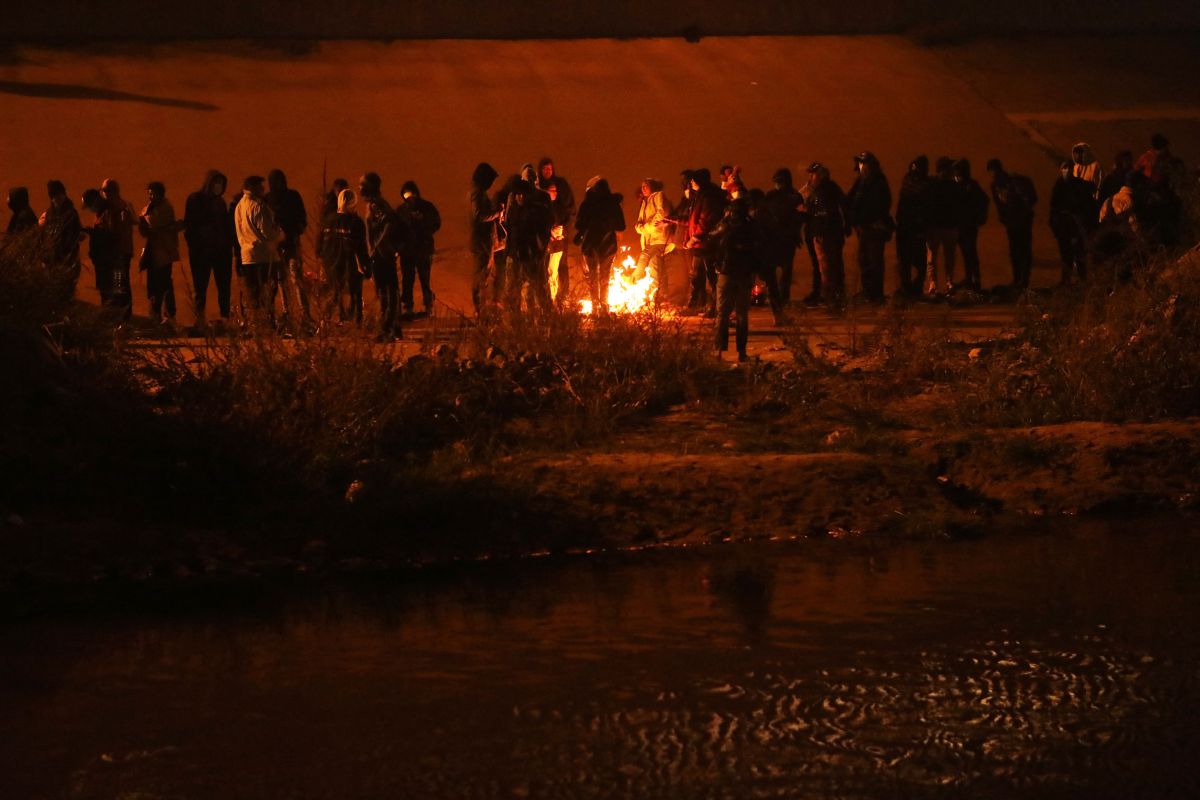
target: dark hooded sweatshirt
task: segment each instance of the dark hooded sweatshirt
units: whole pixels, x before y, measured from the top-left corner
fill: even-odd
[[[228,186],[227,178],[217,170],[210,170],[206,175],[200,189],[189,195],[186,201],[184,221],[185,237],[189,250],[189,255],[192,260],[202,259],[211,260],[228,259],[233,245],[234,232],[231,226],[232,216],[224,198],[211,192],[213,185],[219,181]]]
[[[600,178],[586,193],[584,199],[580,205],[575,225],[577,242],[586,254],[593,254],[602,259],[611,258],[617,251],[617,232],[626,230],[626,224],[621,205],[623,199],[621,195],[612,193],[607,180]]]
[[[929,162],[925,156],[920,156],[910,163],[908,171],[902,181],[896,212],[896,223],[899,230],[922,232],[929,226],[929,187],[931,180],[929,173]]]
[[[268,175],[269,190],[266,196],[266,200],[284,234],[284,239],[281,246],[285,251],[294,252],[299,238],[307,228],[307,212],[302,198],[298,191],[289,188],[284,173],[279,170],[272,170]]]
[[[77,210],[69,198],[65,198],[61,206],[51,205],[43,215],[41,222],[47,232],[51,258],[54,263],[77,263],[79,256],[79,245],[82,226]]]
[[[401,195],[411,192],[412,197],[402,202],[396,209],[397,216],[406,233],[402,247],[402,255],[408,257],[432,257],[434,250],[434,236],[441,227],[440,214],[433,203],[423,198],[415,182],[409,181],[402,186]]]
[[[772,179],[780,184],[779,188],[773,188],[765,194],[765,205],[774,223],[771,232],[771,238],[775,240],[775,244],[782,246],[796,246],[800,241],[802,219],[798,209],[802,201],[801,194],[794,188],[792,172],[784,167],[775,173]]]
[[[28,190],[24,187],[17,187],[9,190],[8,197],[8,207],[13,213],[6,230],[7,234],[17,234],[36,227],[38,223],[37,215],[30,206]]]

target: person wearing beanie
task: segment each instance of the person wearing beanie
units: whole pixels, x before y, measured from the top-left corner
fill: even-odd
[[[272,275],[272,298],[277,293],[282,295],[285,315],[290,325],[308,333],[315,329],[308,297],[308,280],[303,267],[303,256],[301,248],[301,237],[308,227],[307,212],[303,199],[298,191],[289,187],[285,173],[280,169],[272,169],[267,176],[268,192],[265,199],[284,235],[278,246],[279,260],[275,263]]]
[[[370,259],[368,254],[366,225],[356,212],[357,194],[347,187],[338,193],[336,210],[323,219],[316,246],[324,267],[329,294],[326,309],[326,316],[332,318],[336,312],[338,324],[351,321],[361,327],[363,314],[362,290],[364,278],[370,272]]]
[[[402,312],[410,315],[414,313],[413,292],[415,280],[420,279],[423,302],[423,312],[427,315],[433,311],[434,294],[430,286],[431,267],[435,249],[434,236],[441,226],[441,217],[435,205],[422,197],[416,183],[411,180],[402,185],[401,192],[401,202],[397,207],[397,213],[400,223],[405,230],[404,241],[400,251],[400,260],[402,280],[401,303]]]

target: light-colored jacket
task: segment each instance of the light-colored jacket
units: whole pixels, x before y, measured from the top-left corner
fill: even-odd
[[[264,199],[256,197],[246,190],[236,207],[235,218],[235,226],[243,264],[260,264],[278,261],[278,243],[283,237],[282,230],[275,221],[274,216]]]
[[[672,211],[671,202],[664,197],[663,191],[653,191],[648,197],[643,198],[640,205],[635,229],[641,238],[641,243],[643,248],[654,245],[664,245],[670,242],[670,232],[668,227],[655,224],[666,218]]]
[[[164,198],[152,208],[147,204],[138,220],[140,234],[146,239],[146,247],[155,266],[161,267],[179,261],[178,227],[174,211],[169,201]]]

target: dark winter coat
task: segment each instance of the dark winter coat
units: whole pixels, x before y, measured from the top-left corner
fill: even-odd
[[[827,178],[813,188],[807,197],[806,210],[808,232],[810,236],[827,238],[844,235],[845,223],[844,211],[846,199],[844,192],[836,182]]]
[[[765,194],[764,205],[766,211],[772,219],[771,235],[777,245],[796,246],[801,242],[802,217],[798,209],[802,202],[801,194],[790,183],[780,188],[772,189]]]
[[[272,171],[269,176],[270,191],[266,194],[266,201],[285,236],[280,247],[288,251],[294,251],[299,238],[307,228],[307,213],[304,201],[298,191],[288,188],[286,181],[282,176],[277,175],[277,171]]]
[[[846,198],[846,224],[855,227],[874,227],[882,225],[889,218],[892,198],[887,178],[880,172],[876,171],[871,173],[860,173]]]
[[[404,232],[394,209],[381,197],[364,198],[367,203],[366,230],[369,254],[376,261],[394,261],[400,251],[404,241]]]
[[[575,240],[581,247],[584,253],[597,255],[601,258],[611,258],[617,251],[617,232],[626,230],[626,224],[621,205],[622,195],[612,193],[606,180],[601,179],[587,191],[578,211],[575,227],[576,233]]]
[[[328,273],[334,276],[343,276],[355,270],[364,274],[369,271],[366,225],[356,213],[350,212],[334,213],[326,216],[317,240],[317,249]]]
[[[402,251],[405,256],[432,256],[434,249],[434,236],[441,227],[441,215],[433,203],[421,197],[418,190],[411,197],[400,204],[396,210],[398,218],[405,231]],[[405,190],[411,187],[406,183]]]
[[[1094,227],[1098,220],[1098,210],[1093,196],[1094,184],[1071,175],[1066,177],[1061,177],[1056,181],[1052,190],[1050,205],[1050,225],[1056,232],[1063,231],[1074,232],[1076,226],[1081,224],[1088,229]]]
[[[966,188],[951,177],[938,176],[932,179],[927,189],[927,228],[936,229],[959,229],[964,219],[964,208],[966,200]]]
[[[30,206],[28,190],[24,187],[18,187],[9,190],[8,199],[8,207],[13,212],[6,229],[7,234],[16,234],[37,227],[38,223],[37,215]]]
[[[932,180],[928,174],[910,171],[905,176],[902,182],[897,206],[896,217],[897,228],[902,231],[922,232],[929,227],[929,188]]]
[[[185,204],[184,231],[191,259],[199,257],[212,258],[229,257],[235,235],[228,206],[224,198],[211,192],[215,182],[227,183],[225,176],[217,170],[211,170],[206,176],[200,190],[189,195]]]
[[[1031,224],[1034,216],[1033,208],[1038,199],[1036,189],[1032,181],[1022,174],[1002,172],[996,172],[992,185],[992,199],[995,204],[1000,221],[1007,227],[1021,227]]]
[[[710,247],[709,239],[713,230],[723,217],[727,201],[725,194],[717,185],[707,182],[693,193],[693,199],[690,205],[687,221],[687,240],[692,249],[704,250]]]
[[[51,205],[38,221],[47,235],[48,256],[54,264],[73,264],[79,262],[79,245],[82,227],[78,213],[71,200],[67,197],[60,206]]]
[[[88,254],[93,265],[115,265],[119,262],[120,250],[114,217],[113,210],[107,201],[101,201],[103,205],[96,214],[95,222],[87,231],[89,242]]]
[[[966,179],[959,184],[963,187],[963,203],[960,216],[959,227],[964,228],[976,228],[986,224],[990,202],[988,195],[982,188],[978,181],[971,179]]]
[[[743,211],[731,206],[724,215],[721,221],[713,230],[711,235],[715,250],[719,258],[719,273],[746,279],[757,272],[763,247],[763,228]]]
[[[509,208],[506,214],[505,226],[507,230],[507,254],[509,259],[520,261],[539,261],[545,257],[550,237],[550,230],[553,224],[553,214],[548,204],[533,199],[528,196],[523,204],[510,197]]]

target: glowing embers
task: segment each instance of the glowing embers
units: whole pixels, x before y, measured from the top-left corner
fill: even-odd
[[[629,314],[653,309],[657,287],[655,275],[649,270],[639,278],[636,258],[627,254],[619,264],[614,263],[606,295],[608,310],[613,313]],[[592,300],[584,300],[580,302],[581,314],[589,315],[594,312]],[[622,248],[622,252],[628,252],[628,248]]]

